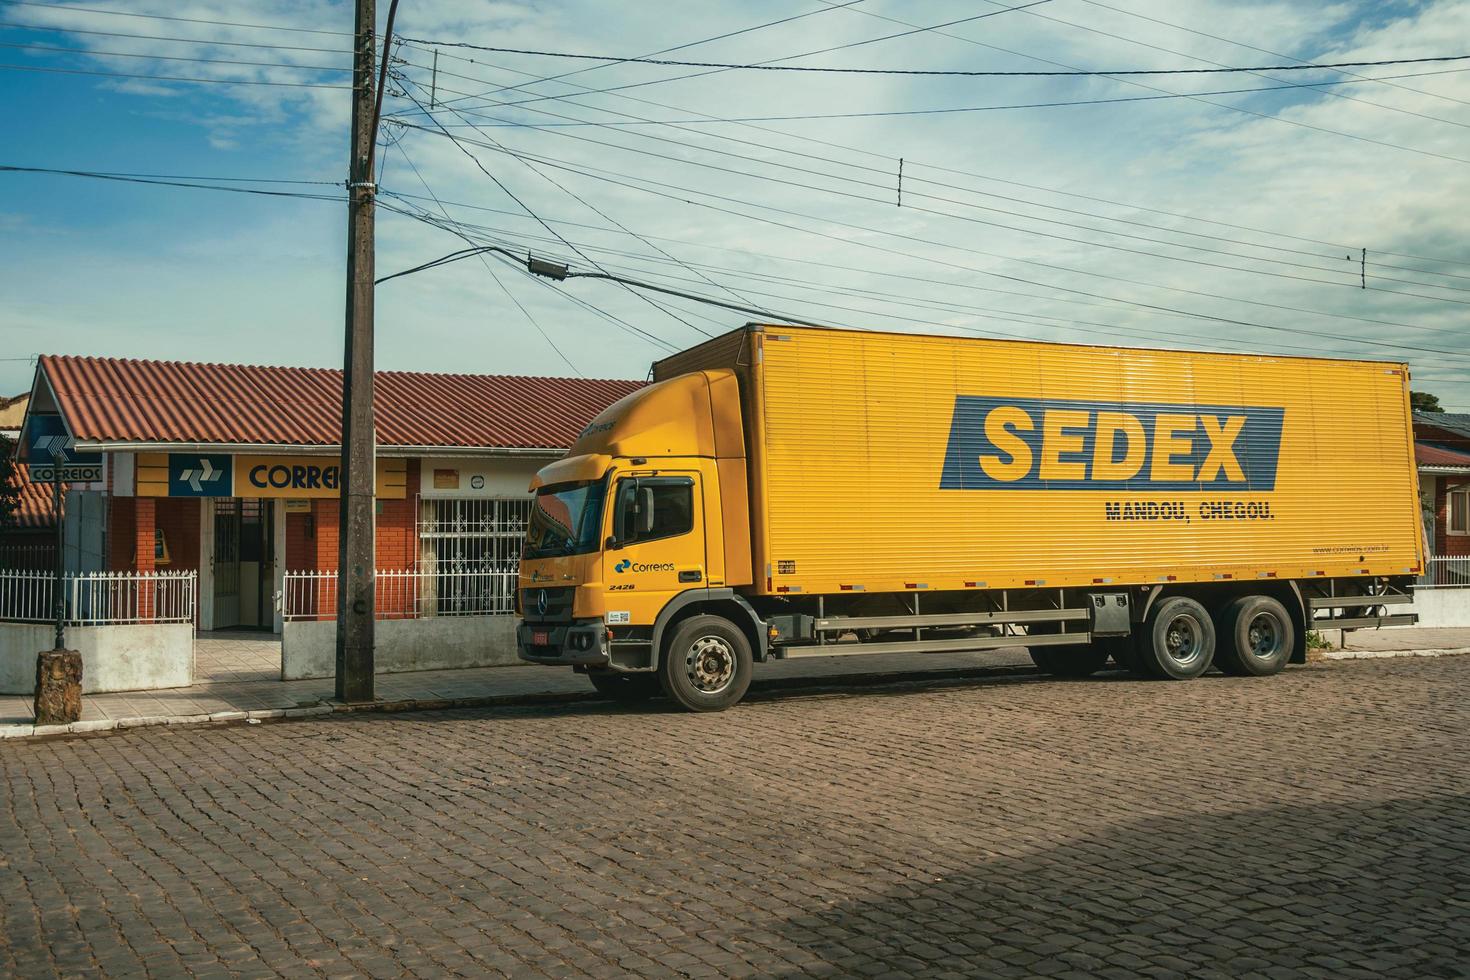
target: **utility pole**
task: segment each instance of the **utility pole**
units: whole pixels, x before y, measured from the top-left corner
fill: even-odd
[[[339,566],[337,596],[336,698],[343,703],[372,701],[374,694],[375,536],[375,455],[373,323],[374,305],[374,246],[376,102],[374,77],[376,0],[356,0],[352,126],[348,184],[349,196],[345,348],[342,401],[342,437],[340,482]]]

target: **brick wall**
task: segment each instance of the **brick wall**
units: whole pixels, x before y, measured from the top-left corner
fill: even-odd
[[[198,570],[200,550],[201,501],[197,499],[159,499],[155,506],[155,521],[157,526],[163,530],[171,561],[168,565],[158,566],[162,569],[173,571]]]
[[[1458,487],[1470,485],[1470,480],[1455,477],[1441,476],[1438,481],[1435,500],[1436,518],[1436,540],[1434,544],[1434,554],[1442,556],[1470,556],[1470,535],[1452,535],[1448,533],[1449,519],[1448,492]]]
[[[124,571],[132,569],[134,538],[135,506],[138,498],[126,497],[115,497],[110,500],[108,511],[108,522],[106,538],[107,555],[106,559],[108,571]]]

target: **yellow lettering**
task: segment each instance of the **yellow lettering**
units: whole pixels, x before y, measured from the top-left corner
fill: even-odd
[[[1020,408],[1003,406],[992,410],[987,416],[985,424],[985,434],[991,444],[1009,456],[1009,460],[993,455],[981,455],[980,465],[984,473],[993,480],[1004,482],[1013,482],[1024,478],[1031,468],[1033,460],[1032,450],[1014,430],[1034,430],[1034,422],[1028,414]]]
[[[1125,413],[1099,412],[1097,416],[1092,478],[1101,481],[1123,481],[1135,477],[1142,468],[1147,446],[1143,426],[1136,417]],[[1116,438],[1120,432],[1125,438],[1125,453],[1121,461],[1114,458]]]
[[[1154,439],[1150,479],[1156,482],[1191,482],[1194,478],[1194,471],[1189,463],[1173,463],[1174,458],[1191,454],[1193,450],[1193,439],[1187,436],[1181,437],[1180,433],[1192,433],[1196,427],[1196,415],[1158,414],[1155,420]]]
[[[1090,413],[1086,411],[1068,410],[1046,410],[1043,419],[1043,441],[1039,477],[1044,480],[1084,480],[1086,476],[1086,462],[1064,462],[1059,459],[1062,454],[1081,452],[1085,442],[1083,434],[1067,431],[1087,428],[1090,420]]]
[[[1211,448],[1199,471],[1198,480],[1202,482],[1213,480],[1222,472],[1227,481],[1244,482],[1245,478],[1234,449],[1234,443],[1246,421],[1246,416],[1229,416],[1222,426],[1217,417],[1212,415],[1202,415],[1201,419],[1205,433],[1211,441]]]

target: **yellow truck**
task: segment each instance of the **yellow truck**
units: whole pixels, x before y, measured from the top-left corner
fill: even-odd
[[[1104,347],[752,324],[655,363],[652,383],[612,405],[587,426],[567,456],[539,470],[520,574],[518,644],[524,661],[573,666],[609,696],[633,701],[662,693],[689,710],[721,710],[741,700],[757,662],[797,657],[1026,647],[1042,672],[1085,677],[1113,664],[1149,677],[1188,680],[1213,666],[1233,675],[1263,676],[1305,659],[1307,630],[1408,624],[1412,582],[1424,564],[1406,365],[1369,361]]]

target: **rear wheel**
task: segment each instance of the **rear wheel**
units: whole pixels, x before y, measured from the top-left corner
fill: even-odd
[[[610,670],[588,670],[588,677],[595,689],[604,696],[612,700],[624,703],[642,703],[661,693],[659,679],[655,673],[628,673]]]
[[[1090,676],[1103,668],[1108,661],[1108,651],[1095,646],[1087,646],[1052,648],[1045,647],[1027,648],[1033,662],[1041,671],[1059,677],[1080,678]]]
[[[1229,604],[1220,616],[1220,644],[1215,656],[1215,663],[1223,672],[1236,676],[1266,676],[1280,672],[1288,662],[1294,642],[1294,629],[1286,608],[1271,596],[1244,596]]]
[[[1188,597],[1176,596],[1160,601],[1149,614],[1137,653],[1140,666],[1148,675],[1163,679],[1182,680],[1197,677],[1210,667],[1215,652],[1216,634],[1212,618],[1200,603]]]
[[[753,671],[753,658],[749,642],[743,632],[733,624],[718,616],[698,615],[679,623],[664,651],[658,673],[662,688],[668,696],[686,710],[701,712],[723,710],[739,702],[748,689]]]

